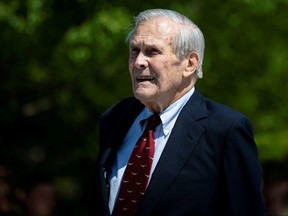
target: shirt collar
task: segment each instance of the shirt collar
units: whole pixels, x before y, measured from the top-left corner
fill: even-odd
[[[195,87],[194,87],[190,90],[184,95],[179,99],[172,104],[167,108],[160,114],[161,119],[163,128],[163,131],[166,137],[169,133],[170,133],[173,127],[180,112],[195,90]]]
[[[193,87],[184,95],[159,114],[161,119],[162,126],[164,135],[167,136],[171,131],[173,127],[180,112],[186,103],[195,91],[195,87]],[[141,119],[139,123],[142,129],[143,129],[145,120],[154,114],[152,113],[145,107],[143,111],[141,112],[139,117]]]

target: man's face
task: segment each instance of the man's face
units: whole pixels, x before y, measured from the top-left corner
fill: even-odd
[[[181,60],[176,56],[172,50],[172,42],[175,36],[177,29],[177,27],[175,23],[166,20],[162,18],[157,18],[150,21],[146,21],[140,24],[136,30],[130,44],[129,70],[131,76],[134,95],[138,99],[153,112],[160,112],[167,108],[172,103],[183,95],[183,88],[185,88],[183,78],[183,73],[187,65],[187,60]]]

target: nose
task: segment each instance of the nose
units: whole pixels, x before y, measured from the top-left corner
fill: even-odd
[[[145,55],[141,52],[139,52],[138,56],[136,58],[135,63],[135,67],[139,69],[142,69],[148,67],[148,63]]]

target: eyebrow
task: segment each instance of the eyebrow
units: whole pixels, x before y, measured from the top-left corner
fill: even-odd
[[[151,43],[144,43],[146,44],[140,43],[140,47],[142,46],[149,47],[158,47],[156,48],[161,49],[161,45],[160,47],[159,44]],[[129,46],[130,48],[133,47],[139,47],[139,45],[136,43],[131,42]]]

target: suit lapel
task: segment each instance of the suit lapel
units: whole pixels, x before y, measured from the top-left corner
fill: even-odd
[[[115,157],[118,149],[122,143],[124,139],[135,119],[137,117],[144,107],[139,101],[135,99],[130,99],[132,100],[127,103],[127,106],[122,106],[125,107],[125,111],[118,113],[119,120],[118,121],[113,123],[113,127],[106,136],[110,138],[106,145],[107,146],[111,149],[111,152],[105,163],[106,163],[106,167],[110,167],[112,162]]]
[[[138,100],[132,99],[131,101],[127,102],[127,106],[123,106],[127,109],[126,110],[118,114],[119,120],[113,124],[113,129],[109,130],[109,134],[106,134],[106,137],[108,137],[108,141],[105,145],[105,148],[101,154],[101,158],[99,158],[100,170],[100,181],[102,193],[102,200],[104,200],[104,205],[106,208],[106,214],[109,215],[108,200],[108,192],[109,188],[105,178],[105,171],[109,174],[111,166],[116,155],[117,151],[127,133],[135,119],[139,114],[144,107]]]
[[[182,110],[178,117],[164,150],[155,169],[148,188],[147,189],[139,210],[139,215],[149,215],[151,210],[157,203],[181,170],[188,158],[189,158],[203,133],[204,129],[197,121],[202,118],[206,118],[207,114],[206,106],[202,97],[196,90]]]

